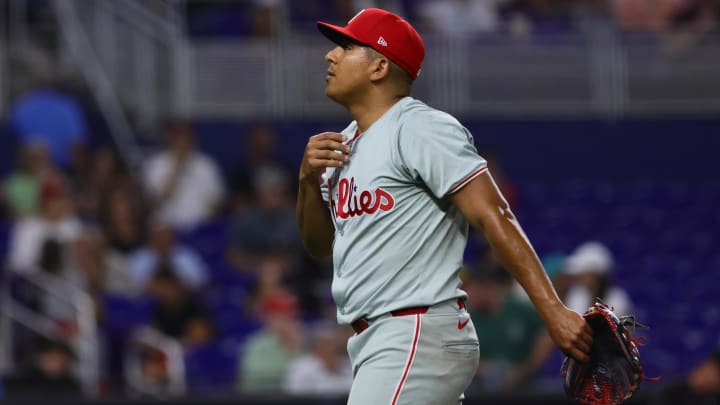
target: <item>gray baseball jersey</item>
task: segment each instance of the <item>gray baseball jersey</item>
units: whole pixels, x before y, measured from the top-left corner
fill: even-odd
[[[392,107],[365,132],[358,134],[356,121],[341,132],[349,137],[346,143],[351,146],[349,161],[341,168],[327,168],[321,178],[322,196],[330,209],[335,228],[333,248],[334,273],[332,291],[337,307],[338,323],[347,324],[363,316],[371,319],[393,310],[410,307],[433,305],[450,299],[467,296],[460,288],[459,273],[468,236],[468,222],[447,197],[487,170],[486,161],[478,155],[471,134],[453,117],[410,97],[405,97]]]

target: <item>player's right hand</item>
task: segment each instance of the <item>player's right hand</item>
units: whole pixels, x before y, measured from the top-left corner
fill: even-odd
[[[563,307],[554,315],[551,322],[547,323],[548,332],[555,343],[564,353],[583,363],[590,360],[589,354],[592,343],[593,337],[592,329],[582,316],[576,312]]]
[[[342,143],[347,140],[347,136],[338,133],[328,132],[311,136],[305,150],[300,170],[300,181],[311,178],[316,179],[325,167],[342,167],[348,160],[348,155],[350,147]]]

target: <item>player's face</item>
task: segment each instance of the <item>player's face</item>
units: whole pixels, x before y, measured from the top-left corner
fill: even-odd
[[[344,104],[352,101],[354,97],[362,92],[370,82],[368,76],[369,66],[370,60],[365,49],[361,45],[347,44],[342,46],[337,46],[327,53],[325,57],[329,64],[326,79],[326,95],[337,102]]]

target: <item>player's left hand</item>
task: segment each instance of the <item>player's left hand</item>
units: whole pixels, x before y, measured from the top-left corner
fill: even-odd
[[[548,332],[555,343],[563,352],[581,362],[586,362],[590,360],[589,353],[593,339],[592,330],[582,315],[563,306],[554,316],[554,318],[547,324]]]

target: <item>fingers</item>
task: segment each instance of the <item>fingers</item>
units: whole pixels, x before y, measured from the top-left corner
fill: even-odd
[[[590,361],[590,352],[592,347],[593,337],[593,332],[590,326],[581,315],[572,311],[567,311],[557,325],[560,329],[556,329],[557,335],[554,339],[564,353],[580,362],[586,362]]]
[[[572,348],[569,352],[565,353],[572,357],[578,361],[582,363],[585,363],[590,361],[590,359],[589,355],[585,352],[577,348]]]
[[[347,136],[339,133],[326,132],[311,137],[308,145],[313,145],[313,147],[326,149],[339,150],[345,150],[349,151],[349,147],[343,144],[348,138]]]
[[[581,341],[585,343],[588,347],[589,352],[589,348],[592,344],[593,340],[593,333],[592,329],[587,322],[583,322],[580,332],[579,336]]]
[[[350,147],[342,143],[347,140],[347,136],[338,133],[326,132],[311,137],[307,145],[305,155],[305,160],[313,171],[325,167],[341,167],[349,160],[347,155],[350,151]]]

